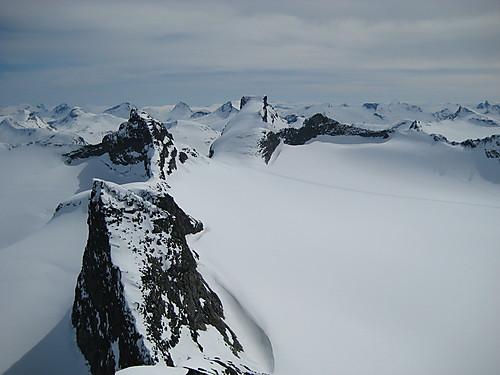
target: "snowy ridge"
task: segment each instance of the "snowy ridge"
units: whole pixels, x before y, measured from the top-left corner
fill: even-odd
[[[133,108],[137,107],[133,105],[128,102],[125,102],[110,108],[106,109],[103,113],[110,114],[114,116],[126,119],[129,118],[130,113]]]
[[[150,365],[161,362],[171,366],[190,366],[190,359],[198,352],[197,364],[204,363],[205,374],[215,374],[217,369],[231,368],[235,374],[254,374],[247,366],[236,365],[243,349],[234,332],[225,324],[222,303],[197,271],[195,257],[186,243],[184,235],[201,230],[200,223],[188,218],[168,196],[156,196],[157,207],[150,193],[139,196],[115,184],[96,179],[93,187],[89,210],[89,237],[84,255],[83,266],[78,280],[72,316],[72,321],[77,331],[78,344],[86,358],[94,374],[111,374],[116,370],[136,365]],[[164,209],[174,206],[175,216]],[[196,225],[180,225],[181,221]]]
[[[460,106],[456,112],[448,117],[450,120],[454,120],[458,119],[461,120],[465,120],[481,126],[487,126],[500,127],[500,122],[497,121],[485,115],[480,114],[464,106]]]

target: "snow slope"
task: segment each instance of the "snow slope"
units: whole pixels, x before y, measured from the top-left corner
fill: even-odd
[[[3,338],[0,342],[0,373],[4,373],[13,364],[20,359],[53,330],[65,317],[73,302],[76,279],[81,267],[82,250],[85,246],[87,235],[86,195],[80,195],[69,202],[42,229],[7,247],[0,249],[0,295],[3,302],[0,323]],[[52,359],[57,346],[44,353]],[[40,362],[36,368],[39,373],[43,373],[40,366],[44,364]],[[67,329],[66,340],[72,331]]]
[[[215,159],[208,164],[193,165],[190,172],[173,175],[172,193],[180,204],[205,223],[207,228],[202,236],[193,238],[191,246],[202,255],[201,261],[212,265],[251,310],[272,341],[275,357],[275,374],[337,373],[346,374],[496,374],[500,364],[497,349],[500,345],[500,299],[497,292],[500,285],[500,263],[498,223],[500,219],[500,188],[479,175],[467,153],[448,145],[430,142],[416,134],[398,136],[385,143],[352,144],[316,141],[303,146],[283,146],[279,157],[268,166],[248,160],[245,166],[240,159]]]
[[[83,167],[68,167],[62,163],[62,158],[52,149],[35,145],[18,147],[11,149],[5,145],[0,144],[0,206],[0,253],[3,248],[24,238],[42,228],[51,218],[59,203],[69,198],[77,189],[79,185],[77,177]]]

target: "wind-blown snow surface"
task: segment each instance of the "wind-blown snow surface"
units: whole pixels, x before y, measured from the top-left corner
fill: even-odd
[[[397,137],[383,144],[341,144],[318,142],[296,147],[284,146],[274,163],[266,166],[260,163],[244,165],[231,159],[216,158],[208,164],[198,161],[189,172],[171,176],[172,192],[180,205],[206,224],[205,233],[191,239],[191,247],[201,254],[201,261],[212,265],[253,314],[272,341],[275,358],[275,375],[316,373],[343,374],[496,374],[500,368],[500,296],[500,256],[499,252],[500,190],[498,186],[482,179],[468,159],[447,145],[420,141],[413,135]]]

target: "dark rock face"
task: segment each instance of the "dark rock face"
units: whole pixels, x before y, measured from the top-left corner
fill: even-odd
[[[459,106],[459,107],[455,113],[449,116],[449,119],[453,119],[452,120],[463,116],[476,114],[475,113],[475,112],[467,108],[468,107]]]
[[[70,108],[67,103],[63,103],[52,109],[51,114],[56,116],[60,116],[65,114],[70,111]]]
[[[367,109],[373,110],[376,111],[378,109],[379,103],[364,103],[362,106]]]
[[[276,112],[274,108],[268,103],[268,97],[264,95],[263,102],[263,108],[261,112],[263,122],[271,124],[273,124],[278,121],[280,121],[279,116]]]
[[[491,106],[489,102],[487,101],[481,103],[476,106],[477,109],[489,109]]]
[[[297,122],[298,118],[298,116],[293,114],[289,114],[291,115],[286,115],[283,119],[289,124],[291,124]]]
[[[215,361],[213,368],[200,373],[215,374],[214,368],[227,369],[225,373],[237,374],[254,373],[248,368],[234,365],[243,349],[235,334],[225,321],[222,303],[197,270],[196,260],[185,239],[186,234],[201,231],[202,224],[185,214],[168,194],[148,190],[135,193],[118,185],[95,179],[89,206],[89,236],[83,259],[82,270],[78,278],[72,316],[72,323],[76,330],[78,346],[87,360],[93,374],[114,374],[115,370],[137,365],[164,362],[170,366],[176,366],[176,359],[184,355],[181,343],[193,342],[202,357],[204,349],[199,337],[211,337],[211,346],[218,346],[232,354],[232,361],[212,359],[207,359],[207,365]],[[211,336],[204,336],[211,326]],[[214,331],[220,337],[213,341]]]
[[[118,131],[107,135],[103,138],[102,142],[96,145],[88,145],[65,155],[69,164],[75,163],[81,159],[108,154],[111,161],[115,164],[121,165],[142,164],[144,167],[146,177],[151,177],[155,176],[163,179],[177,168],[176,160],[183,162],[187,159],[187,155],[183,152],[179,153],[173,142],[173,137],[166,129],[161,122],[154,120],[149,114],[132,108],[130,115],[130,119],[126,122],[121,124]]]
[[[449,109],[445,108],[438,112],[433,113],[433,116],[439,121],[447,119],[449,119],[451,115],[452,117],[452,113]]]
[[[292,128],[283,129],[280,133],[283,133],[284,143],[292,145],[301,145],[314,138],[320,135],[338,136],[343,135],[367,137],[376,138],[374,137],[388,138],[391,132],[390,130],[377,131],[373,131],[356,127],[350,125],[342,124],[321,114],[316,114],[304,122],[304,126],[298,129]]]
[[[205,111],[201,110],[203,111],[198,111],[194,112],[191,116],[192,119],[194,119],[206,116],[207,115],[211,113],[209,111]]]
[[[468,148],[483,148],[487,158],[498,159],[500,160],[500,135],[494,135],[481,139],[477,139],[475,140],[469,139],[462,142],[459,144]],[[455,141],[451,144],[457,144]]]
[[[392,132],[391,130],[373,131],[357,127],[350,125],[342,124],[321,114],[316,114],[306,120],[301,128],[286,128],[282,129],[277,132],[267,132],[260,142],[260,150],[266,163],[270,160],[271,156],[281,140],[286,144],[291,145],[302,145],[314,138],[320,135],[338,136],[340,135],[357,136],[373,138],[388,138]]]
[[[271,160],[272,155],[280,143],[281,141],[279,134],[272,132],[267,132],[259,142],[260,151],[264,160],[266,164]]]
[[[240,111],[246,103],[252,99],[252,96],[243,96],[240,100]]]
[[[112,263],[106,215],[103,209],[103,203],[99,198],[98,191],[94,189],[89,207],[88,225],[89,229],[89,236],[83,259],[82,269],[78,278],[72,315],[72,323],[76,330],[77,344],[87,360],[92,374],[96,375],[113,374],[118,369],[138,365],[154,363],[145,346],[141,334],[136,330],[134,318],[125,300],[123,288],[121,281],[121,270]],[[116,345],[120,356],[116,355]]]
[[[418,131],[422,131],[422,128],[420,124],[420,121],[416,120],[410,125],[409,129],[412,130]]]

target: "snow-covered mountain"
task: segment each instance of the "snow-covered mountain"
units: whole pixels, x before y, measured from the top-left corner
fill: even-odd
[[[243,96],[238,111],[231,102],[195,111],[182,102],[174,106],[155,107],[161,121],[147,111],[124,103],[98,114],[65,105],[51,109],[29,105],[0,107],[0,211],[0,299],[4,301],[0,315],[0,374],[185,374],[264,374],[289,375],[314,373],[343,374],[496,374],[500,365],[497,349],[500,345],[499,252],[500,186],[500,129],[494,103],[418,105],[398,102],[353,104],[271,104],[266,96]]]
[[[116,129],[119,124],[123,122],[123,118],[116,117],[109,114],[97,114],[89,113],[78,107],[74,107],[65,116],[51,122],[49,123],[52,127],[62,132],[76,134],[82,137],[87,142],[93,144],[99,142],[105,134],[107,134]]]
[[[222,132],[226,126],[228,122],[232,120],[239,111],[233,106],[231,102],[227,102],[219,107],[214,111],[204,116],[194,120],[199,123],[206,125],[218,132]]]
[[[271,105],[267,102],[267,96],[261,97],[256,97],[244,96],[241,100],[239,112],[227,123],[222,132],[220,137],[213,142],[210,148],[210,157],[225,156],[229,154],[259,156],[262,152],[261,142],[270,131],[283,129],[289,126],[286,121],[282,120]]]
[[[114,116],[119,117],[124,119],[128,119],[130,114],[131,110],[136,107],[128,102],[124,102],[120,104],[110,108],[106,109],[103,113],[110,114]]]
[[[192,109],[185,103],[181,101],[181,102],[177,103],[173,109],[168,113],[165,119],[165,122],[172,122],[178,120],[182,120],[187,119],[192,117],[194,113]]]

